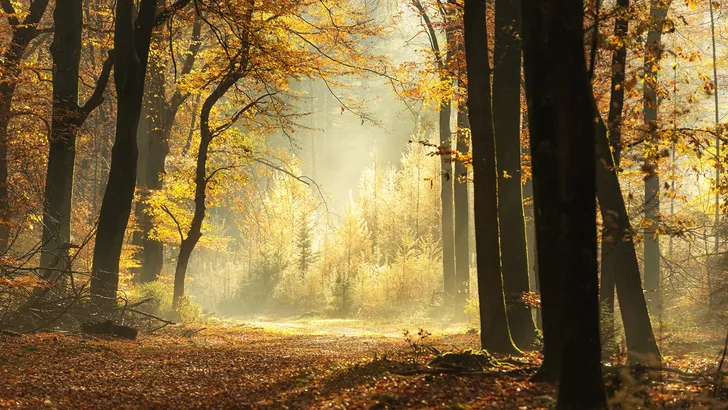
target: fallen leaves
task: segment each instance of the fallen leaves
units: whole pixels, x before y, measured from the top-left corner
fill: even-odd
[[[555,388],[548,384],[528,382],[528,378],[541,359],[535,352],[516,358],[499,357],[496,367],[459,374],[447,374],[427,365],[436,355],[415,353],[403,338],[372,335],[349,336],[281,333],[247,326],[239,327],[212,327],[191,332],[187,329],[173,327],[161,335],[143,335],[137,340],[112,340],[58,333],[0,337],[0,407],[5,408],[321,408],[449,408],[536,409],[553,407]],[[671,380],[663,385],[642,387],[639,402],[655,400],[670,409],[672,403],[682,406],[705,393],[705,389]],[[427,341],[442,351],[459,351],[478,346],[478,334],[430,335]],[[697,358],[682,362],[675,360],[670,364],[683,364],[691,370],[704,369],[706,364]]]

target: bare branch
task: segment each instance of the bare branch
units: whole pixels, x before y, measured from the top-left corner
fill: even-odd
[[[108,83],[111,74],[111,70],[114,64],[113,50],[108,53],[108,56],[103,65],[101,73],[98,79],[93,93],[82,107],[80,107],[79,124],[82,124],[91,113],[95,109],[102,104],[104,100],[103,95]]]
[[[168,215],[169,215],[177,227],[180,238],[180,242],[181,244],[184,240],[184,236],[182,228],[178,220],[168,208],[167,206],[163,205],[162,204],[161,209]]]

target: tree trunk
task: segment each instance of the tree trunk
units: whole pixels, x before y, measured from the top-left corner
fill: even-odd
[[[200,114],[200,143],[197,156],[195,178],[194,212],[187,235],[181,240],[180,251],[175,271],[173,303],[173,308],[177,311],[184,295],[184,285],[187,268],[191,254],[202,235],[201,229],[206,213],[206,193],[207,184],[212,175],[208,176],[206,170],[209,146],[214,137],[210,127],[210,114],[214,106],[237,81],[241,76],[231,69],[223,78],[217,86],[206,99],[202,106]]]
[[[141,266],[139,273],[139,283],[146,283],[156,280],[160,274],[164,263],[163,254],[165,244],[150,237],[150,232],[153,227],[151,219],[147,213],[148,205],[147,200],[152,191],[162,189],[162,176],[165,172],[165,164],[166,158],[169,153],[169,141],[177,113],[180,107],[189,97],[189,93],[177,90],[167,103],[165,96],[165,78],[162,65],[156,62],[159,66],[152,70],[150,85],[151,90],[148,105],[150,113],[151,127],[148,131],[145,145],[146,153],[144,162],[138,167],[143,169],[143,177],[141,183],[144,192],[143,199],[137,203],[136,213],[141,231],[138,239],[143,249],[139,255]],[[185,60],[179,76],[185,76],[191,72],[200,48],[201,19],[197,16],[194,21],[192,31],[192,41],[187,51]]]
[[[455,272],[455,234],[454,230],[453,187],[453,168],[451,160],[452,156],[449,152],[452,150],[451,141],[452,135],[450,126],[451,108],[451,101],[443,101],[440,107],[439,122],[441,161],[441,192],[442,212],[441,216],[442,238],[442,247],[444,290],[446,294],[454,297],[457,290]]]
[[[523,0],[524,61],[534,185],[538,253],[544,313],[544,366],[550,355],[560,356],[561,362],[550,362],[560,368],[557,409],[606,409],[607,405],[602,376],[599,325],[595,180],[594,141],[595,135],[593,104],[583,45],[583,2],[575,0],[548,0],[534,2]],[[555,317],[560,319],[560,323],[551,322]],[[562,332],[555,340],[555,331]]]
[[[42,240],[42,249],[40,263],[41,268],[46,269],[43,276],[48,279],[69,268],[70,261],[69,256],[71,203],[75,155],[75,144],[77,128],[74,115],[78,109],[78,80],[82,41],[83,10],[81,0],[70,0],[61,7],[56,6],[53,14],[55,30],[51,51],[53,59],[53,101],[48,163],[46,177]]]
[[[493,119],[497,150],[498,176],[498,205],[504,290],[510,328],[516,345],[525,348],[532,346],[536,337],[536,330],[530,310],[522,301],[522,294],[529,291],[528,255],[521,183],[520,110],[521,68],[521,45],[519,37],[520,25],[520,0],[496,1],[495,12],[494,58],[496,62],[493,71]]]
[[[92,268],[91,293],[97,306],[107,309],[115,307],[118,284],[119,265],[124,234],[130,213],[135,188],[137,157],[138,153],[136,136],[141,110],[146,69],[149,52],[152,30],[154,26],[157,0],[142,0],[139,7],[136,22],[133,17],[136,9],[134,0],[117,0],[114,42],[115,48],[115,69],[114,76],[117,93],[117,107],[116,136],[112,152],[112,158],[109,176],[100,211]]]
[[[439,126],[441,169],[441,202],[442,206],[441,219],[441,226],[444,292],[450,296],[455,296],[456,289],[455,266],[455,253],[453,217],[453,172],[451,159],[452,135],[450,124],[452,109],[451,100],[441,102],[439,114]],[[443,56],[440,48],[436,31],[426,11],[419,0],[413,0],[413,4],[419,12],[429,36],[437,68],[440,72],[441,80],[447,81],[448,79],[445,72],[448,68],[449,61],[453,54],[452,51],[448,51],[447,56]],[[450,29],[445,29],[445,43],[452,42],[452,34]],[[443,20],[448,18],[442,13]]]
[[[469,237],[469,224],[468,177],[468,168],[459,160],[455,165],[454,185],[455,235],[455,253],[456,269],[455,273],[456,283],[456,308],[462,312],[456,312],[457,315],[464,314],[464,310],[469,293],[470,266]],[[456,147],[458,152],[462,154],[468,154],[469,148],[466,140],[467,136],[466,130],[469,126],[465,104],[458,108],[457,119],[458,130]]]
[[[101,105],[114,61],[110,55],[104,63],[93,93],[82,107],[78,105],[79,67],[82,44],[82,29],[83,21],[82,2],[78,0],[71,0],[62,7],[55,7],[54,14],[55,30],[51,51],[53,59],[53,97],[51,129],[45,189],[42,240],[40,265],[44,279],[54,281],[65,271],[70,269],[69,249],[71,244],[70,232],[75,161],[75,143],[78,130],[92,112]]]
[[[656,228],[659,221],[658,217],[660,204],[660,183],[657,168],[657,158],[651,154],[645,158],[644,169],[649,173],[645,179],[644,204],[645,219],[644,238],[644,282],[649,311],[653,314],[657,314],[660,309],[660,261],[659,240]],[[656,92],[657,72],[662,51],[661,36],[671,0],[651,0],[651,7],[650,12],[651,18],[644,60],[645,79],[644,84],[644,103],[643,107],[644,121],[648,133],[647,141],[650,145],[658,144],[659,140],[657,118],[657,111],[659,103]]]
[[[604,226],[602,246],[605,257],[602,261],[602,271],[613,272],[624,326],[628,352],[631,361],[647,362],[651,364],[656,361],[659,363],[660,355],[653,332],[641,283],[639,268],[633,238],[633,232],[620,187],[604,125],[599,116],[597,125],[596,160],[597,192]]]
[[[138,277],[139,283],[147,283],[156,280],[162,268],[163,262],[163,244],[148,237],[153,227],[151,218],[148,214],[148,201],[152,191],[161,188],[160,174],[164,172],[164,163],[168,150],[168,136],[171,132],[171,123],[167,118],[167,113],[165,97],[165,77],[159,61],[151,60],[149,80],[145,92],[145,105],[147,118],[140,120],[147,125],[139,127],[139,145],[140,149],[139,162],[137,167],[140,196],[140,200],[136,202],[135,215],[140,229],[134,242],[142,248],[136,255],[140,262]]]
[[[627,50],[626,45],[622,41],[613,52],[612,60],[611,91],[609,111],[608,116],[609,140],[615,165],[614,172],[618,172],[621,150],[621,136],[622,114],[624,103],[624,86]],[[601,210],[604,224],[602,231],[601,263],[600,305],[606,310],[605,319],[608,329],[605,333],[614,336],[615,290],[615,277],[617,273],[611,268],[618,265],[609,259],[616,255],[608,251],[612,245],[604,241],[608,238],[607,225],[610,219],[604,219],[604,210]],[[617,15],[615,19],[614,34],[617,39],[624,41],[627,34],[628,26],[629,0],[617,0]],[[597,164],[598,169],[603,165]],[[602,138],[599,134],[596,138]]]
[[[471,127],[474,181],[475,221],[479,300],[481,324],[481,347],[492,352],[511,354],[519,352],[512,341],[505,306],[501,268],[498,223],[496,152],[490,96],[490,69],[488,61],[487,31],[485,24],[485,3],[479,0],[466,0],[464,12],[464,33],[468,82],[468,109]]]
[[[11,221],[12,217],[9,205],[10,200],[8,188],[9,178],[8,148],[9,142],[9,126],[12,115],[12,105],[14,94],[21,71],[20,63],[30,43],[38,35],[37,26],[45,11],[49,0],[35,0],[31,2],[26,18],[20,21],[10,1],[3,1],[3,10],[11,27],[12,36],[2,56],[2,69],[0,69],[0,221],[0,254],[7,253],[11,232]]]

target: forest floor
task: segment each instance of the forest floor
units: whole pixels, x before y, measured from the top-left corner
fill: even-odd
[[[99,338],[77,333],[55,332],[21,335],[0,332],[0,408],[340,408],[440,408],[529,409],[552,408],[555,402],[555,386],[545,383],[528,382],[540,362],[540,354],[532,351],[520,357],[499,357],[478,371],[428,366],[438,351],[460,351],[480,345],[477,333],[444,325],[433,325],[420,335],[415,327],[407,337],[396,325],[383,328],[366,327],[355,321],[331,321],[301,320],[288,322],[262,322],[222,326],[170,327],[151,335],[143,334],[135,341]],[[668,370],[654,374],[650,382],[613,369],[607,371],[607,382],[614,408],[728,408],[723,388],[715,390],[716,366],[723,343],[712,335],[693,335],[664,349]]]

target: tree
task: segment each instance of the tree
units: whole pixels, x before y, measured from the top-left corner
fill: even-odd
[[[627,346],[631,361],[644,362],[660,361],[660,355],[651,324],[642,288],[638,262],[633,238],[631,234],[633,231],[623,198],[605,126],[597,113],[596,154],[596,170],[597,194],[604,226],[602,240],[603,249],[602,272],[613,273],[620,305],[621,314],[624,326]]]
[[[532,161],[535,216],[544,329],[544,361],[538,375],[544,379],[559,380],[558,409],[607,409],[602,376],[599,325],[596,216],[594,143],[595,133],[594,119],[596,114],[586,64],[583,33],[583,2],[574,0],[569,1],[557,0],[535,2],[523,0],[524,66]]]
[[[475,208],[474,212],[476,241],[478,280],[479,306],[481,322],[481,347],[492,352],[507,353],[518,353],[517,349],[512,341],[505,306],[501,268],[497,197],[496,150],[490,96],[490,70],[488,59],[487,32],[485,22],[485,3],[478,0],[466,0],[464,10],[464,40],[468,81],[468,112],[471,126]]]
[[[441,215],[442,227],[442,248],[444,290],[446,294],[454,296],[456,291],[455,262],[455,232],[453,224],[454,211],[453,206],[453,172],[451,151],[452,147],[452,132],[451,128],[452,102],[449,96],[442,98],[439,108],[439,120],[440,152],[442,172],[441,193],[442,211]],[[444,82],[449,82],[448,73],[450,60],[452,59],[453,49],[449,49],[445,54],[441,49],[434,26],[422,3],[418,0],[413,0],[414,5],[422,18],[430,40],[431,46],[440,80]],[[452,36],[451,30],[445,29],[445,40],[447,44]],[[441,17],[446,20],[448,16],[441,5]]]
[[[187,4],[190,0],[179,0],[157,15],[157,0],[142,0],[137,11],[133,0],[117,0],[114,38],[114,80],[117,93],[116,135],[112,153],[111,167],[100,211],[92,266],[91,293],[97,306],[107,309],[115,306],[119,275],[119,265],[124,234],[131,210],[135,187],[138,150],[136,136],[141,110],[145,78],[153,28],[159,22],[163,22],[173,12]]]
[[[628,26],[629,0],[618,0],[615,10],[616,14],[614,26],[614,35],[618,42],[612,54],[610,103],[608,116],[609,140],[616,172],[619,167],[621,152],[621,137],[622,115],[624,104],[624,86],[627,52],[626,37],[628,33]],[[610,251],[611,243],[605,240],[609,235],[609,223],[611,218],[604,219],[604,211],[602,211],[603,221],[607,221],[602,230],[601,265],[600,302],[607,311],[607,326],[614,329],[614,320],[615,300],[614,296],[616,271],[610,268],[616,266],[608,261],[616,256]],[[598,162],[597,167],[601,166]]]
[[[494,59],[498,62],[493,68],[493,120],[497,150],[498,176],[498,210],[502,259],[504,288],[510,328],[516,345],[523,348],[531,346],[536,339],[536,331],[530,308],[522,302],[522,294],[529,291],[528,258],[525,221],[521,183],[521,146],[520,141],[521,73],[520,8],[519,0],[502,0],[495,3]]]
[[[250,45],[250,30],[249,26],[254,7],[249,6],[244,15],[243,26],[244,36],[241,40],[241,45],[229,62],[229,67],[217,85],[205,99],[200,112],[200,141],[197,156],[195,176],[194,211],[189,230],[185,236],[181,237],[180,250],[175,271],[173,305],[175,309],[179,307],[184,291],[184,282],[190,257],[194,248],[202,235],[201,228],[206,212],[207,185],[217,173],[225,169],[220,168],[208,173],[207,168],[208,153],[212,140],[232,124],[223,125],[219,127],[211,127],[210,116],[213,108],[238,81],[244,77],[248,67],[248,56]],[[252,101],[241,109],[236,116],[238,117],[259,103],[264,98],[262,97]],[[265,94],[266,99],[271,95]]]
[[[619,0],[614,30],[616,38],[620,39],[620,45],[614,49],[612,60],[611,89],[607,128],[599,115],[598,119],[596,139],[596,159],[597,191],[603,224],[602,235],[602,245],[600,301],[607,309],[607,326],[612,327],[609,332],[613,335],[614,319],[614,292],[616,283],[630,360],[651,362],[660,359],[660,353],[655,339],[646,304],[632,232],[632,227],[621,190],[618,175],[622,144],[621,130],[624,101],[624,86],[627,50],[624,41],[627,34],[629,0]]]
[[[190,96],[190,91],[177,88],[168,100],[165,94],[165,85],[164,66],[159,53],[155,53],[151,62],[150,76],[145,93],[147,117],[142,120],[146,126],[140,128],[142,133],[139,137],[141,151],[138,167],[138,183],[142,199],[136,202],[135,213],[140,229],[135,242],[143,247],[138,255],[141,265],[138,279],[140,283],[155,281],[161,272],[163,262],[163,242],[153,239],[150,234],[153,226],[149,211],[148,199],[152,191],[162,189],[162,176],[165,172],[165,163],[169,150],[170,138],[177,114],[181,106]],[[197,15],[192,26],[191,38],[179,76],[183,78],[191,73],[201,46],[201,19]]]
[[[45,271],[43,275],[47,280],[70,267],[69,249],[71,245],[71,204],[73,188],[76,151],[75,147],[77,132],[89,116],[103,101],[103,95],[109,79],[114,60],[110,55],[105,62],[92,95],[82,107],[78,105],[79,83],[79,65],[82,49],[83,13],[81,0],[70,0],[62,6],[56,6],[53,13],[55,28],[51,52],[53,59],[53,94],[52,117],[43,211],[42,251],[40,265]]]
[[[643,108],[644,122],[647,129],[645,161],[643,168],[645,175],[644,185],[645,189],[644,194],[645,223],[644,234],[644,286],[647,293],[648,308],[652,314],[657,314],[661,305],[659,294],[660,284],[660,256],[657,226],[659,222],[660,192],[660,182],[657,168],[660,152],[658,148],[659,138],[657,119],[657,113],[659,102],[657,96],[657,75],[662,52],[661,37],[671,0],[651,0],[649,29],[644,57],[644,101]]]
[[[468,197],[468,169],[462,161],[456,161],[455,166],[455,183],[454,187],[455,221],[456,281],[456,307],[463,309],[470,294],[470,262],[469,239],[469,217],[470,209]],[[467,130],[469,126],[465,104],[463,101],[459,106],[457,116],[457,124],[458,128],[456,148],[459,154],[467,154],[469,151]]]
[[[9,221],[11,217],[11,211],[9,206],[8,173],[9,169],[8,154],[8,147],[10,142],[9,127],[13,114],[12,106],[14,94],[18,84],[18,77],[21,72],[21,62],[30,44],[40,33],[37,27],[47,8],[48,0],[35,0],[31,2],[26,17],[20,20],[19,13],[10,0],[1,0],[0,4],[11,29],[11,38],[3,53],[0,68],[0,216],[2,220],[0,224],[0,253],[6,253],[11,233],[11,225]]]

